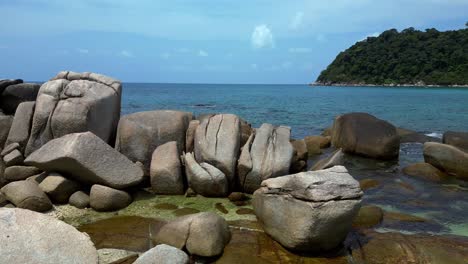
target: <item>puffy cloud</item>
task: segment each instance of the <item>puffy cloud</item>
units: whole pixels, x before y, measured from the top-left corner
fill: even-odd
[[[203,57],[207,57],[208,55],[208,53],[207,52],[203,50],[199,50],[198,55],[198,56]]]
[[[288,52],[291,53],[310,53],[312,50],[309,48],[289,48]]]
[[[303,12],[297,12],[292,19],[290,23],[290,28],[294,30],[296,30],[301,26],[303,22],[304,14]]]
[[[132,52],[126,50],[122,50],[119,54],[124,57],[128,57],[131,58],[129,57],[134,57],[133,53],[130,53]]]
[[[273,48],[274,46],[274,38],[272,33],[270,29],[267,25],[263,24],[255,27],[251,38],[252,45],[253,47],[258,49],[263,48]]]

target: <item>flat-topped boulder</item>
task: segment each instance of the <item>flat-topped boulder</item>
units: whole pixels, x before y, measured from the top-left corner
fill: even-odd
[[[47,263],[52,264],[75,263],[81,263],[98,264],[98,257],[96,249],[93,243],[87,234],[80,232],[72,226],[64,222],[43,214],[34,212],[29,210],[0,208],[0,263],[17,263],[26,264]]]
[[[428,142],[424,144],[423,153],[425,162],[430,164],[439,169],[462,180],[468,180],[468,154],[460,149],[451,145],[444,144],[432,142]]]
[[[342,148],[343,152],[351,154],[355,154],[371,158],[387,160],[397,158],[399,154],[400,138],[395,127],[386,121],[377,118],[367,113],[350,113],[336,117],[333,126],[332,141],[332,145],[337,148]]]
[[[195,157],[198,163],[207,163],[219,169],[225,174],[231,187],[234,185],[236,166],[240,148],[241,132],[240,120],[236,115],[228,114],[218,114],[202,120],[196,130],[195,136],[194,149]]]
[[[263,124],[255,133],[251,135],[249,139],[242,149],[238,164],[239,186],[246,192],[253,193],[260,185],[263,180],[280,176],[288,175],[293,158],[294,150],[290,140],[290,128],[283,126],[275,127],[270,124]]]
[[[119,189],[125,188],[136,185],[142,181],[143,177],[143,173],[142,169],[91,132],[86,132],[82,133],[74,133],[52,140],[30,155],[25,161],[26,164],[39,168],[45,171],[54,171],[63,173],[71,177],[80,182],[88,184],[100,184]]]
[[[103,75],[92,73],[79,73],[66,71],[60,73],[49,81],[42,85],[37,96],[35,109],[31,127],[31,134],[25,152],[25,156],[27,156],[51,140],[72,133],[76,133],[90,131],[106,142],[113,144],[113,142],[120,115],[121,95],[121,82]]]
[[[359,184],[342,165],[319,171],[310,171],[266,180],[262,182],[262,186],[253,195],[253,205],[256,215],[262,224],[266,233],[287,248],[300,251],[315,251],[330,250],[338,246],[344,240],[351,228],[354,217],[358,214],[363,193],[360,188]]]
[[[144,164],[146,174],[149,175],[152,154],[157,147],[171,141],[177,142],[178,151],[181,153],[185,150],[185,144],[186,132],[190,122],[193,118],[192,113],[186,112],[167,110],[152,111],[140,112],[124,116],[120,119],[118,127],[116,145],[116,149],[126,156],[134,162],[138,161]]]
[[[443,143],[457,147],[466,152],[468,152],[468,132],[460,132],[448,131],[443,134],[443,140],[442,138]]]
[[[14,115],[19,104],[30,101],[35,101],[39,91],[40,85],[33,83],[19,83],[21,84],[16,84],[6,87],[0,97],[0,103],[1,107],[6,114]]]

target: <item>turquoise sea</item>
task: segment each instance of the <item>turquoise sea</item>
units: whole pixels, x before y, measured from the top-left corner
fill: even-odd
[[[159,109],[169,109],[189,111],[196,114],[207,113],[234,113],[248,121],[255,127],[259,127],[263,122],[279,125],[287,125],[291,127],[293,137],[298,138],[318,134],[325,128],[331,125],[335,116],[344,113],[356,111],[368,112],[397,126],[440,137],[445,130],[468,131],[468,89],[440,88],[398,88],[376,87],[312,87],[304,85],[243,85],[211,84],[147,84],[125,83],[123,92],[122,114]],[[399,160],[392,162],[384,162],[349,156],[344,164],[357,180],[371,179],[377,182],[377,186],[365,191],[364,204],[378,205],[386,210],[422,217],[425,221],[409,222],[405,223],[384,221],[379,227],[380,231],[395,231],[411,233],[438,233],[468,236],[468,203],[466,199],[468,192],[467,183],[455,180],[442,183],[435,183],[404,175],[401,170],[409,164],[423,161],[422,144],[416,143],[401,144]],[[330,148],[320,157],[309,161],[309,166],[332,151]]]
[[[277,125],[287,125],[291,127],[293,137],[300,138],[309,135],[318,134],[325,128],[331,125],[335,116],[344,113],[357,111],[370,113],[382,119],[388,120],[395,125],[427,134],[435,133],[439,135],[447,130],[468,131],[468,88],[422,88],[392,87],[313,87],[305,85],[244,85],[222,84],[169,84],[147,83],[124,83],[122,106],[122,114],[159,109],[168,109],[189,111],[195,114],[208,113],[234,113],[250,122],[254,127],[258,127],[263,123],[271,123]]]

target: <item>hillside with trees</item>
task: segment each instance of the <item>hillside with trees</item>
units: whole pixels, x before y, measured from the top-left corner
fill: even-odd
[[[317,80],[317,84],[328,85],[367,85],[371,84],[380,85],[468,85],[468,29],[441,32],[433,28],[425,31],[418,31],[411,27],[400,32],[395,29],[388,30],[376,37],[370,37],[357,43],[345,51],[340,53],[336,58],[320,75]]]

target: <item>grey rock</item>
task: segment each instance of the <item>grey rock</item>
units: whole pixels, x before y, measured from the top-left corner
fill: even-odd
[[[0,207],[3,207],[8,204],[8,201],[4,195],[0,192]]]
[[[158,194],[185,194],[184,185],[184,181],[180,159],[180,156],[178,151],[177,142],[172,141],[157,147],[152,156],[151,166],[150,170],[151,184],[153,191]]]
[[[98,254],[99,264],[133,264],[139,256],[137,252],[119,249],[109,248],[101,248],[97,250]]]
[[[49,173],[47,177],[39,184],[39,187],[54,201],[61,204],[64,204],[68,202],[71,195],[80,189],[80,185],[74,181],[68,179],[57,173]]]
[[[39,90],[40,86],[39,84],[27,83],[21,83],[19,84],[11,85],[6,88],[3,92],[0,98],[0,103],[1,107],[6,114],[11,114],[12,116],[15,112],[19,104],[30,101],[35,101]]]
[[[19,145],[18,148],[20,152],[24,153],[29,137],[29,134],[31,129],[31,125],[32,119],[34,112],[35,102],[22,102],[18,107],[15,114],[12,125],[5,144],[8,145],[16,143]]]
[[[0,188],[4,186],[7,182],[7,181],[4,176],[4,172],[6,167],[2,158],[0,158]]]
[[[468,132],[460,132],[448,131],[443,134],[443,137],[442,142],[445,144],[451,145],[457,147],[465,152],[468,152]]]
[[[3,92],[8,86],[18,84],[23,83],[23,80],[19,79],[3,79],[5,80],[0,80],[0,96]]]
[[[276,127],[270,124],[263,124],[256,132],[252,139],[248,141],[244,147],[240,156],[238,165],[240,185],[245,192],[252,193],[258,188],[263,180],[289,174],[294,152],[293,146],[290,142],[290,128],[282,126]],[[250,147],[246,145],[251,143]]]
[[[0,112],[0,148],[3,148],[5,144],[7,138],[13,121],[13,116],[5,115]]]
[[[84,132],[89,131],[96,135],[104,141],[112,144],[120,115],[121,93],[121,83],[106,76],[93,73],[84,73],[62,72],[50,81],[42,85],[37,97],[35,109],[31,127],[31,132],[25,152],[25,156],[27,156],[51,140],[72,133]]]
[[[16,181],[8,184],[3,187],[1,191],[9,201],[13,203],[17,207],[31,210],[41,212],[47,211],[52,208],[52,204],[46,194],[41,190],[37,184],[30,181]]]
[[[220,255],[231,238],[229,227],[225,219],[218,215],[210,212],[203,212],[195,214],[179,217],[163,225],[155,236],[154,239],[157,244],[166,244],[181,249],[185,247],[191,254],[207,257]]]
[[[300,251],[320,251],[334,249],[344,240],[351,228],[353,220],[360,208],[361,198],[363,194],[357,181],[341,165],[326,170],[300,173],[266,180],[262,182],[262,187],[255,192],[253,198],[253,206],[257,217],[263,225],[265,232],[288,249]]]
[[[186,153],[193,152],[194,150],[194,146],[195,134],[196,130],[200,123],[200,121],[198,120],[194,120],[190,121],[186,134],[186,144],[185,151]]]
[[[10,166],[20,165],[23,164],[24,158],[20,151],[16,149],[11,152],[3,157],[3,161],[5,162],[5,166],[9,167]]]
[[[0,240],[0,263],[16,263],[29,264],[46,263],[55,264],[70,263],[77,264],[82,263],[97,264],[98,260],[97,251],[88,235],[80,232],[72,226],[61,221],[45,215],[27,210],[19,209],[0,209],[0,233],[2,237]]]
[[[430,164],[439,169],[462,180],[468,180],[468,154],[460,149],[451,145],[444,144],[432,142],[428,142],[424,144],[423,153],[425,162]]]
[[[196,131],[195,136],[195,157],[198,163],[207,163],[221,170],[226,176],[231,187],[235,184],[235,173],[237,160],[239,155],[240,145],[240,121],[237,116],[230,114],[220,114],[211,117],[201,122]]]
[[[227,178],[223,172],[219,169],[207,163],[203,163],[199,164],[194,158],[193,153],[187,153],[185,156],[185,168],[189,187],[197,193],[206,197],[224,197],[228,195],[229,189],[229,183]]]
[[[91,187],[90,196],[90,206],[97,211],[113,211],[122,209],[128,206],[132,202],[132,198],[127,192],[115,189],[105,186],[95,184]]]
[[[331,154],[327,157],[318,161],[310,170],[313,171],[328,169],[329,168],[340,165],[344,165],[345,160],[345,156],[341,149],[338,149]]]
[[[308,153],[307,146],[305,140],[301,139],[302,140],[295,140],[291,142],[292,145],[294,150],[294,154],[292,160],[290,170],[291,173],[297,173],[302,171],[307,168]]]
[[[194,118],[191,113],[186,112],[163,110],[142,112],[127,115],[122,117],[119,123],[118,128],[116,145],[116,149],[126,156],[134,162],[139,161],[145,165],[145,174],[149,175],[152,153],[157,147],[171,141],[176,141],[178,146],[179,153],[183,152],[185,148],[185,144],[186,132],[190,122]]]
[[[247,141],[252,133],[254,132],[254,130],[248,122],[243,119],[239,118],[240,122],[240,145],[241,147],[244,146]]]
[[[361,155],[366,157],[387,160],[397,158],[399,154],[400,138],[395,127],[391,124],[366,113],[349,113],[335,118],[332,136],[332,145],[337,148],[342,148],[343,152],[345,153]]]
[[[18,181],[27,179],[27,178],[37,174],[41,173],[41,170],[35,167],[31,166],[12,166],[7,168],[6,167],[4,174],[5,179],[9,181]]]
[[[91,132],[71,134],[52,140],[30,155],[25,161],[26,164],[37,167],[45,171],[54,171],[59,172],[71,177],[80,182],[88,184],[102,184],[119,189],[129,187],[137,184],[143,180],[143,171],[136,165],[123,155],[117,151]]]
[[[17,143],[12,143],[10,144],[5,144],[5,148],[1,151],[0,156],[4,156],[7,155],[13,151],[19,149],[20,145]]]
[[[177,248],[167,245],[163,244],[155,247],[147,251],[140,256],[133,264],[189,264],[189,258],[187,254],[183,251]]]
[[[81,209],[89,207],[90,203],[90,196],[82,191],[77,191],[70,196],[69,200],[69,204],[76,207]]]
[[[47,172],[43,172],[43,173],[32,176],[27,178],[26,181],[31,181],[37,184],[40,184],[48,175],[48,173]]]

